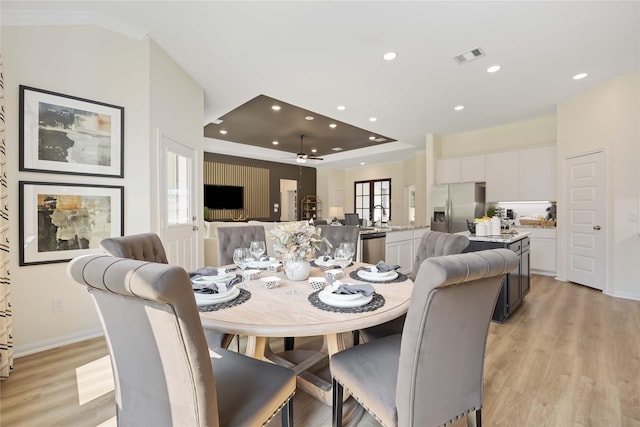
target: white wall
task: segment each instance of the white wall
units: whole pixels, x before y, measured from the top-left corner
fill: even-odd
[[[551,116],[537,119],[513,123],[501,126],[477,130],[458,134],[446,135],[441,136],[437,155],[442,158],[467,156],[477,154],[512,150],[537,145],[554,144],[556,140],[556,116]]]
[[[66,275],[66,263],[18,267],[18,180],[121,185],[125,186],[125,233],[134,233],[152,230],[151,213],[153,208],[150,176],[155,138],[151,130],[160,123],[183,140],[202,146],[202,93],[194,101],[193,81],[186,83],[192,92],[187,98],[171,92],[184,90],[183,80],[190,80],[185,74],[181,75],[159,49],[147,40],[135,40],[98,27],[87,26],[21,27],[2,26],[2,51],[4,68],[7,129],[10,221],[13,328],[15,351],[17,356],[102,334],[94,306],[85,289],[68,279]],[[79,177],[71,175],[18,172],[18,88],[20,84],[122,106],[125,110],[125,178]],[[53,297],[64,298],[65,311],[52,313]]]
[[[596,150],[605,150],[607,181],[606,223],[603,228],[607,235],[606,278],[605,293],[621,297],[640,299],[640,237],[637,223],[630,222],[629,215],[638,215],[638,199],[640,195],[640,72],[619,77],[576,96],[559,103],[557,109],[558,196],[558,249],[558,278],[564,278],[566,273],[564,248],[567,240],[563,225],[566,217],[564,188],[565,164],[567,157]]]
[[[147,174],[150,178],[150,210],[145,214],[151,221],[150,229],[160,234],[160,209],[158,195],[159,171],[159,147],[158,132],[172,140],[193,149],[196,154],[196,181],[194,185],[197,197],[196,206],[203,206],[203,177],[202,168],[204,156],[203,152],[204,94],[203,89],[168,55],[151,39],[146,40],[149,51],[149,107],[150,111],[149,122],[149,170]],[[198,242],[197,265],[204,265],[204,240],[206,233],[202,208],[193,213],[197,218],[196,223],[200,225]]]

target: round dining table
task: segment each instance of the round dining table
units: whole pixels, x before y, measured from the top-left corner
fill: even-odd
[[[308,298],[314,291],[308,281],[290,281],[283,272],[263,271],[257,279],[245,281],[243,285],[251,294],[249,299],[237,305],[213,311],[201,311],[200,315],[204,327],[231,334],[248,336],[246,355],[286,366],[296,371],[299,387],[327,405],[332,403],[330,375],[322,374],[322,367],[327,372],[328,358],[345,348],[353,331],[377,325],[399,317],[407,312],[413,285],[410,279],[370,283],[378,294],[384,298],[384,304],[372,311],[335,312],[315,307]],[[295,350],[274,354],[269,347],[269,339],[275,337],[305,337],[324,336],[324,344],[321,351]],[[339,280],[347,284],[362,284],[367,282],[350,277],[351,272],[367,264],[355,263],[345,270],[345,276]],[[278,288],[266,289],[261,278],[277,276],[281,280]],[[325,277],[324,271],[314,266],[311,270],[311,277]]]

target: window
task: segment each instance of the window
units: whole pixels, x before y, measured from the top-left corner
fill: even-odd
[[[355,211],[361,219],[366,218],[374,223],[378,221],[385,223],[391,220],[391,179],[384,179],[380,180],[360,181],[354,182],[354,201]]]

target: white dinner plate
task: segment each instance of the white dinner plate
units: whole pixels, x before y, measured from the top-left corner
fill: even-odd
[[[341,295],[333,294],[330,290],[326,289],[319,292],[318,295],[319,299],[324,303],[331,306],[345,308],[354,307],[358,307],[366,304],[370,302],[373,298],[373,294],[369,296],[365,296],[361,294],[346,295]],[[355,295],[355,298],[346,299],[345,296],[353,297]]]
[[[357,273],[358,276],[363,279],[373,281],[388,281],[393,280],[398,277],[398,273],[396,271],[382,272],[378,272],[374,273],[366,270],[358,270]]]
[[[230,301],[236,298],[240,293],[240,288],[234,287],[227,291],[216,294],[206,294],[194,293],[197,306],[198,305],[208,305],[221,303]]]
[[[220,282],[230,280],[236,276],[236,272],[235,271],[229,272],[221,275],[203,276],[197,278],[192,280],[193,283],[203,284]]]

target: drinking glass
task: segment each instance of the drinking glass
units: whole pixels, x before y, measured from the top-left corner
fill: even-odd
[[[247,248],[235,248],[233,255],[233,261],[236,266],[241,270],[241,281],[239,287],[243,287],[244,281],[244,271],[249,262],[251,262],[252,259],[250,250]]]
[[[352,260],[353,255],[347,248],[338,247],[335,252],[334,258],[334,262],[343,269],[350,265]]]
[[[342,242],[341,244],[340,242],[339,248],[346,250],[350,255],[353,259],[353,257],[355,254],[355,247],[353,243],[349,242]]]
[[[260,256],[265,253],[265,242],[263,241],[252,241],[250,245],[250,251],[256,261],[260,261]]]

